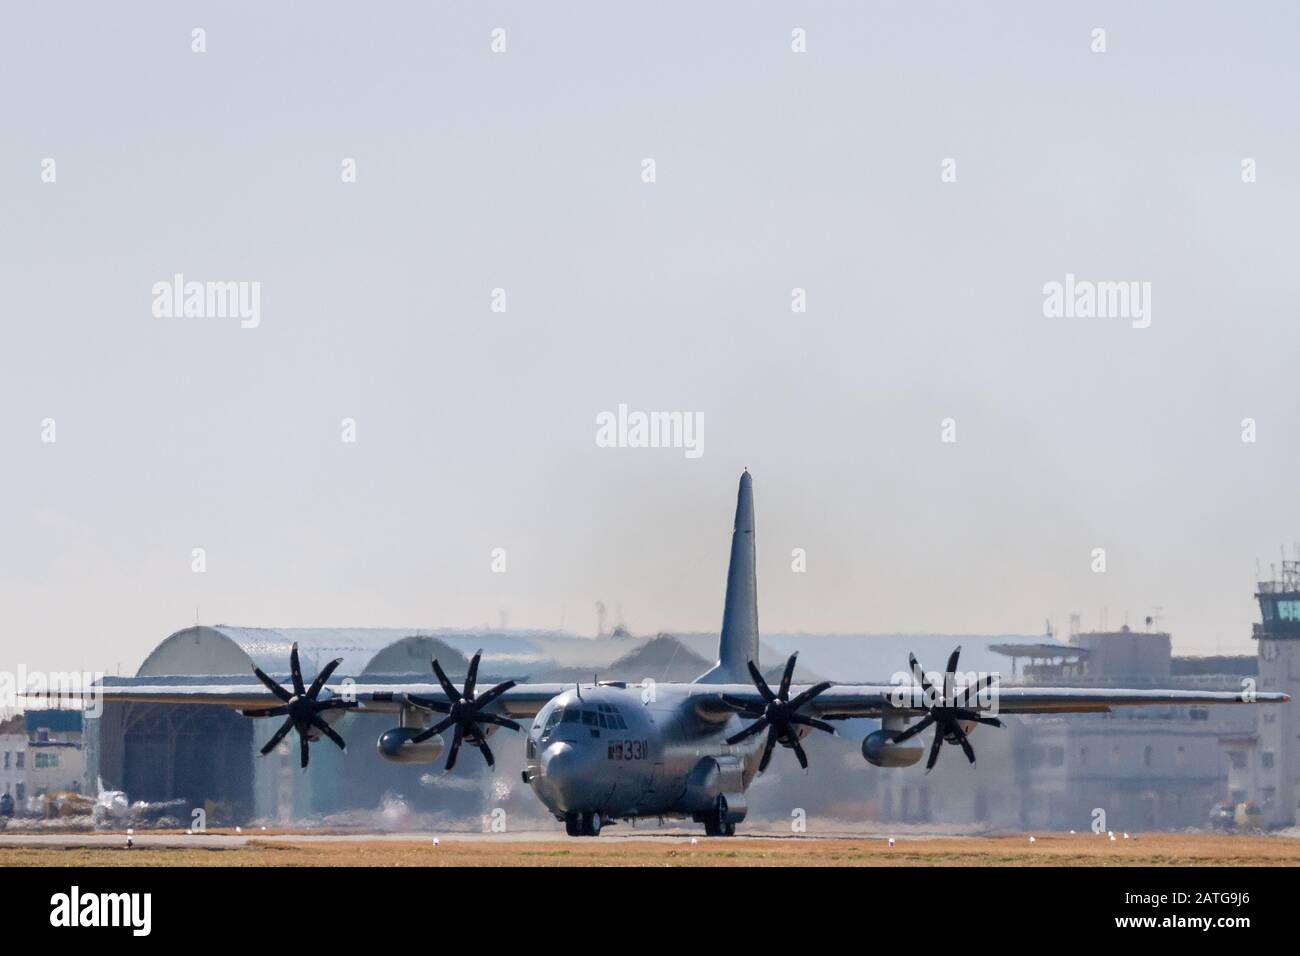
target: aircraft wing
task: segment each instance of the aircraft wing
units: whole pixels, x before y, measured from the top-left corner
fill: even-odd
[[[105,677],[101,682],[78,692],[55,691],[22,694],[18,696],[48,701],[80,700],[90,704],[97,702],[221,705],[240,710],[263,708],[282,703],[253,676],[230,675],[207,677]],[[357,701],[356,713],[398,713],[405,704],[408,694],[442,701],[446,696],[438,684],[423,680],[357,681],[342,679],[328,682],[320,694],[322,701],[335,697]],[[567,689],[570,685],[549,683],[519,683],[499,696],[485,710],[511,717],[531,718],[552,698]],[[288,675],[274,675],[288,685]]]
[[[1170,705],[1209,705],[1255,703],[1282,703],[1291,699],[1287,694],[1262,692],[1062,687],[996,686],[961,704],[968,709],[992,714],[1097,713],[1119,706]],[[888,712],[904,715],[924,713],[921,688],[914,685],[832,685],[801,707],[803,713],[824,718],[879,717]],[[760,707],[766,702],[753,685],[716,685],[692,685],[698,713],[707,718],[722,719],[737,710],[723,698],[728,697]],[[810,685],[792,685],[789,692],[790,700],[811,689]]]

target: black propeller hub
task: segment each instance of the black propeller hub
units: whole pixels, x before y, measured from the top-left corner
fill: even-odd
[[[282,703],[278,706],[242,711],[245,716],[260,718],[283,716],[286,720],[262,749],[261,756],[269,754],[292,729],[298,734],[300,743],[300,763],[303,770],[309,765],[309,744],[314,736],[325,735],[341,749],[347,750],[343,739],[321,715],[328,710],[356,708],[356,702],[332,696],[322,700],[320,695],[331,675],[342,662],[341,658],[333,660],[322,669],[308,688],[303,681],[296,641],[290,651],[290,673],[293,690],[287,689],[256,666],[252,669],[255,675]]]
[[[790,699],[789,692],[798,653],[791,655],[786,664],[778,691],[774,693],[752,660],[747,663],[751,678],[763,701],[762,706],[750,700],[722,694],[723,701],[743,716],[753,718],[755,722],[726,740],[731,746],[766,729],[768,733],[758,768],[760,773],[766,770],[776,743],[780,742],[792,749],[804,770],[808,765],[807,757],[800,743],[800,725],[836,734],[835,729],[823,721],[800,713],[800,709],[831,686],[829,682],[818,683]]]
[[[962,701],[968,703],[992,683],[992,677],[981,678],[958,695],[955,689],[955,674],[961,648],[957,647],[950,655],[941,687],[936,687],[922,670],[914,654],[908,656],[915,683],[921,687],[922,697],[920,708],[926,715],[917,723],[892,737],[892,742],[896,744],[907,740],[931,726],[935,725],[935,734],[926,765],[927,774],[933,769],[944,741],[954,743],[961,747],[969,762],[974,766],[976,758],[963,724],[978,724],[1000,727],[1004,726],[998,718],[982,716],[977,709],[962,705]]]
[[[455,766],[462,743],[469,742],[478,749],[490,768],[495,766],[494,756],[486,741],[485,725],[504,726],[516,731],[521,729],[519,723],[486,710],[495,699],[515,685],[515,680],[505,681],[476,696],[475,690],[482,651],[478,650],[470,661],[463,691],[457,689],[451,682],[435,658],[432,662],[432,668],[445,695],[445,700],[407,695],[407,702],[423,709],[444,714],[445,718],[412,738],[411,743],[420,743],[450,728],[454,729],[445,769],[449,771]]]

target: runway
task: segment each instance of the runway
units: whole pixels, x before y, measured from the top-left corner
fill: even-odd
[[[126,833],[60,834],[0,834],[0,866],[497,866],[1013,866],[1058,865],[1107,866],[1300,865],[1300,840],[1284,836],[1244,834],[1136,834],[1111,840],[1107,834],[1078,833],[1016,834],[994,836],[910,835],[897,837],[892,847],[886,836],[784,835],[761,834],[711,839],[683,830],[657,832],[628,830],[589,838],[567,838],[550,831],[519,833],[375,834],[291,832],[151,832],[134,834],[128,849]]]

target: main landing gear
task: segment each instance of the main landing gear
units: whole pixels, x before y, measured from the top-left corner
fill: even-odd
[[[602,830],[603,820],[600,812],[592,812],[588,813],[568,813],[565,817],[565,828],[568,836],[598,836]]]
[[[714,837],[727,836],[734,836],[736,831],[736,823],[727,821],[728,807],[725,796],[719,795],[715,805],[704,817],[703,821],[705,826],[706,836]]]

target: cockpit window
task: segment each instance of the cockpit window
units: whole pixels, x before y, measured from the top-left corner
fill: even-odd
[[[543,740],[547,739],[554,728],[561,718],[563,713],[563,708],[557,707],[551,711],[546,720],[540,735]]]
[[[584,725],[594,726],[597,725],[597,716],[595,711],[585,710],[582,713],[582,721]]]
[[[578,723],[581,719],[582,712],[575,708],[566,708],[563,713],[562,723],[568,724],[571,723]]]
[[[626,729],[626,724],[619,710],[612,704],[601,703],[597,705],[601,715],[601,726],[607,726],[611,729]]]

